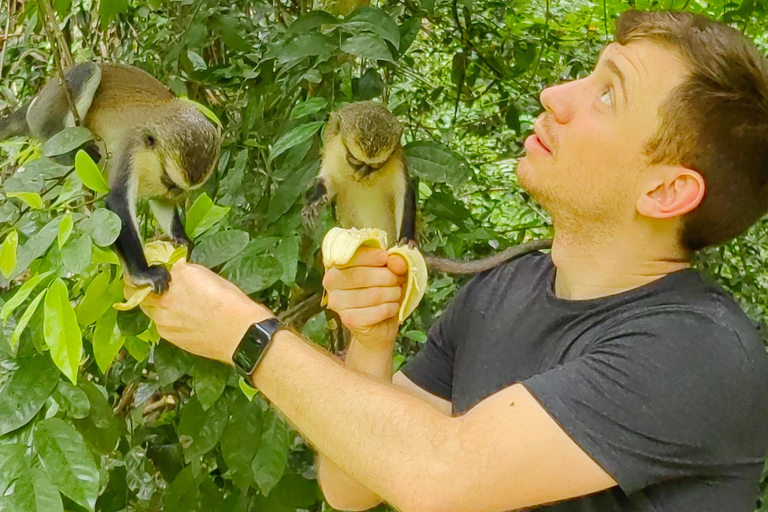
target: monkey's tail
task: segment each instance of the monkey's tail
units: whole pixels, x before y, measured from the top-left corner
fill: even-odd
[[[497,254],[483,259],[464,261],[437,257],[430,255],[424,255],[428,266],[438,271],[453,274],[472,274],[479,273],[497,266],[507,261],[538,250],[550,248],[552,244],[552,239],[546,239],[542,240],[535,240],[511,247]]]
[[[26,120],[26,116],[29,105],[29,102],[7,117],[0,119],[0,140],[4,140],[16,136],[29,135],[29,128]]]

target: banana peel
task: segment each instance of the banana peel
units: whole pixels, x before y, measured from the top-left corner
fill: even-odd
[[[385,249],[388,245],[386,232],[376,228],[348,229],[334,227],[327,233],[322,242],[321,248],[324,266],[327,270],[334,266],[342,266],[348,263],[359,247],[371,247]],[[403,257],[408,267],[405,293],[398,312],[398,320],[400,324],[415,310],[426,292],[428,273],[426,262],[420,251],[405,245],[397,245],[387,249],[388,254],[397,254]],[[327,297],[324,291],[322,302],[323,307],[327,304]]]
[[[181,259],[186,259],[188,250],[186,246],[175,247],[172,243],[165,241],[153,241],[145,245],[144,250],[145,256],[149,265],[156,265],[163,264],[169,269],[177,261]],[[127,298],[126,302],[113,304],[113,306],[116,310],[125,311],[135,308],[152,292],[152,286],[147,284],[140,287]],[[129,276],[126,271],[123,278],[127,284],[130,284]]]

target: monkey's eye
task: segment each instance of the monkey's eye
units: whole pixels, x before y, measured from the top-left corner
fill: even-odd
[[[145,144],[148,148],[152,148],[156,145],[156,140],[154,136],[150,133],[144,133],[143,138]]]
[[[352,153],[347,153],[347,160],[350,165],[354,168],[356,169],[360,168],[363,164],[363,162],[362,162],[350,154]]]
[[[166,188],[171,189],[176,187],[176,185],[170,178],[167,174],[163,174],[161,177],[161,181],[164,186],[166,186]]]

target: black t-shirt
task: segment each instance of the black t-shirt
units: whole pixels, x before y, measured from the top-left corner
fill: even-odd
[[[496,391],[521,382],[571,438],[619,484],[617,488],[535,509],[550,512],[753,512],[768,444],[768,359],[756,329],[732,298],[693,269],[680,270],[634,290],[594,300],[572,301],[558,299],[553,292],[555,269],[549,255],[535,253],[477,276],[460,291],[430,332],[425,347],[403,369],[405,376],[424,389],[453,403],[454,414],[462,414]]]

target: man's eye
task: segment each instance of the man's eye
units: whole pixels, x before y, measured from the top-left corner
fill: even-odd
[[[613,106],[613,94],[611,89],[607,89],[599,98],[601,102],[602,102],[609,106]]]

